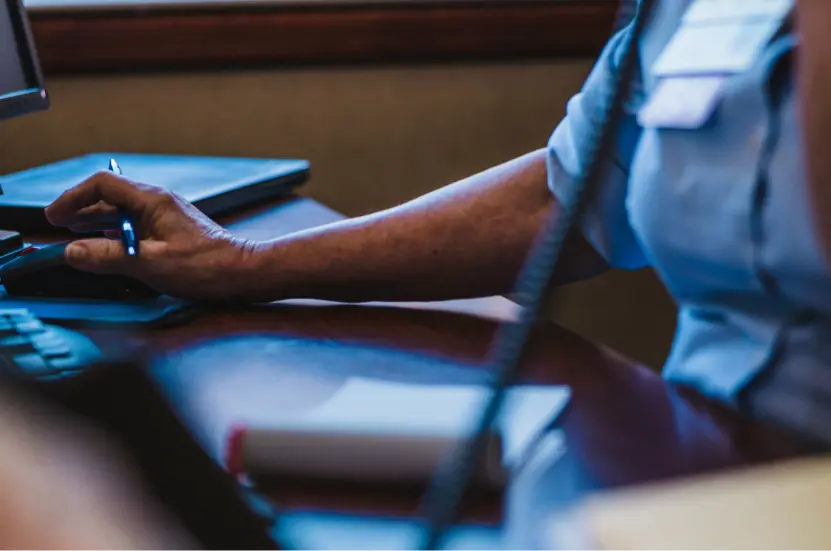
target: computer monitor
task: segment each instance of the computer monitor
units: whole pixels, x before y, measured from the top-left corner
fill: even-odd
[[[0,0],[0,120],[5,119],[48,108],[49,103],[26,12],[20,0]]]

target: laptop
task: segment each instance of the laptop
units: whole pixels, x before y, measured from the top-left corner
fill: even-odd
[[[111,157],[117,160],[125,177],[136,181],[165,187],[185,198],[211,217],[237,209],[258,204],[266,200],[288,195],[308,179],[310,170],[309,161],[294,159],[273,159],[113,153],[95,153],[41,166],[0,177],[0,185],[5,193],[0,196],[0,223],[3,228],[23,232],[43,231],[51,228],[44,215],[44,209],[64,192],[98,172],[107,169]]]

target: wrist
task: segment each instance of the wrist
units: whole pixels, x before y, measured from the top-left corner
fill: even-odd
[[[236,302],[259,303],[268,303],[288,298],[283,291],[283,286],[279,280],[279,273],[271,269],[275,265],[276,243],[271,242],[243,239],[237,239],[234,244],[238,252],[231,272],[232,298]]]

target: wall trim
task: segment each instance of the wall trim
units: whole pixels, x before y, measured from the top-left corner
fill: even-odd
[[[474,62],[596,56],[610,35],[618,2],[611,0],[482,0],[458,1],[401,0],[392,2],[348,3],[265,4],[246,2],[217,5],[210,3],[174,6],[150,5],[89,6],[83,9],[30,9],[33,31],[44,71],[47,75],[87,73],[181,70],[216,70],[245,67],[361,64],[365,63]]]

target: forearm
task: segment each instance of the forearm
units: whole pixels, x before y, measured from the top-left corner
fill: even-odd
[[[809,195],[813,218],[826,259],[831,263],[831,157],[828,153],[831,142],[831,43],[828,38],[831,27],[831,0],[797,0],[798,25],[801,41],[798,72],[798,91],[801,102]]]
[[[534,239],[555,202],[546,184],[545,151],[537,151],[461,181],[393,209],[299,233],[261,245],[253,256],[250,273],[256,274],[257,282],[252,282],[247,298],[258,302],[287,298],[317,298],[344,302],[434,300],[494,295],[509,292]],[[588,245],[582,242],[571,243],[557,278],[561,281],[579,279],[599,272],[605,265]]]

